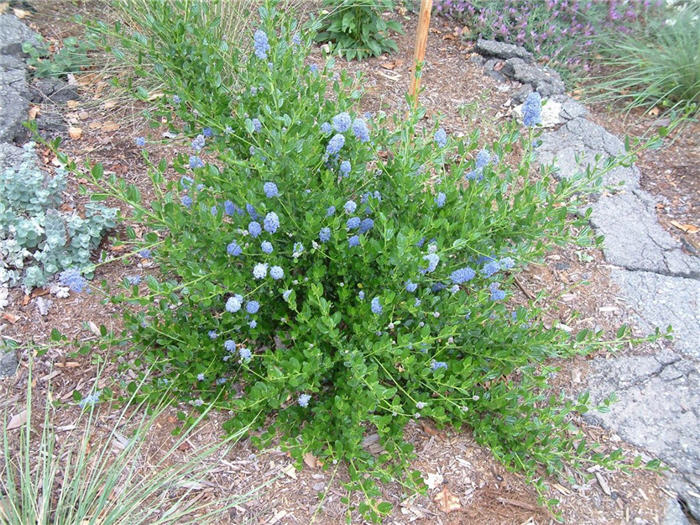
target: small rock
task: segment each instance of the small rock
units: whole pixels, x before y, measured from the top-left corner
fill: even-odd
[[[14,375],[17,369],[18,361],[14,350],[7,350],[2,346],[0,346],[0,377],[8,377]]]
[[[565,92],[565,86],[558,73],[548,68],[534,64],[529,64],[520,58],[511,58],[505,61],[505,65],[501,71],[506,76],[525,84],[530,84],[543,97],[548,97]]]
[[[38,297],[36,302],[36,306],[38,311],[41,316],[46,316],[50,307],[54,302],[49,299],[45,299],[42,297]]]
[[[523,47],[493,40],[479,39],[476,44],[475,51],[484,56],[494,56],[502,59],[519,58],[528,61],[532,61],[533,55]]]
[[[34,85],[34,101],[38,102],[44,98],[48,99],[55,103],[64,103],[70,100],[78,100],[79,96],[75,87],[60,79],[56,78],[47,78],[37,80]]]

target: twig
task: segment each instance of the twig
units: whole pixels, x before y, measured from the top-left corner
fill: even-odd
[[[515,283],[518,287],[530,300],[534,300],[535,296],[528,290],[525,287],[519,279],[515,276],[514,277],[514,281]]]

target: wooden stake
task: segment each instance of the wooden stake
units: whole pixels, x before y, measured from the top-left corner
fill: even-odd
[[[413,99],[414,107],[418,102],[418,95],[420,87],[420,77],[422,73],[418,73],[418,65],[423,63],[427,44],[432,6],[433,0],[422,0],[417,31],[414,57],[413,74],[409,92],[409,96]]]

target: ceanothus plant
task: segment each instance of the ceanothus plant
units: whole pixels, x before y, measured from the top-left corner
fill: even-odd
[[[571,423],[571,414],[588,410],[586,395],[573,402],[548,390],[547,377],[555,370],[546,360],[589,351],[603,343],[589,331],[573,335],[542,322],[541,302],[514,302],[513,276],[556,244],[591,243],[586,214],[578,214],[596,174],[556,182],[547,169],[536,171],[532,165],[533,126],[524,133],[514,123],[506,127],[497,143],[480,146],[477,130],[464,140],[453,139],[438,125],[424,129],[421,109],[393,119],[357,113],[351,79],[306,64],[309,50],[287,18],[268,5],[252,38],[253,50],[246,58],[207,39],[205,32],[183,27],[168,14],[163,22],[174,34],[143,46],[157,72],[183,72],[166,85],[173,91],[155,117],[185,124],[187,152],[171,162],[179,177],[167,178],[168,163],[148,164],[156,198],[145,204],[135,189],[114,178],[102,179],[100,168],[92,170],[97,185],[133,206],[134,218],[151,228],[140,248],[151,250],[163,278],[150,277],[112,299],[141,305],[125,313],[129,357],[158,371],[153,393],[165,387],[196,409],[212,401],[232,414],[225,428],[267,427],[260,444],[279,436],[297,460],[310,451],[327,464],[334,459],[346,460],[352,482],[370,498],[359,510],[374,518],[388,507],[374,504],[378,492],[364,471],[384,480],[395,479],[408,465],[412,449],[402,436],[408,422],[425,416],[440,425],[466,426],[509,467],[521,469],[537,484],[542,466],[551,474],[590,463],[617,466],[621,454],[596,454]],[[194,75],[184,63],[206,56],[208,71],[220,70],[219,60],[241,65],[235,82],[227,85]],[[377,432],[385,452],[374,456],[361,445],[367,432]],[[539,120],[539,102],[529,100],[528,124]],[[513,153],[517,143],[525,153]]]

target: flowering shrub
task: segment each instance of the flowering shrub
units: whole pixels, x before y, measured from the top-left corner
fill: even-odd
[[[468,38],[482,37],[496,39],[523,46],[536,53],[538,58],[551,61],[552,65],[562,69],[579,66],[588,69],[593,49],[606,40],[622,33],[632,33],[652,19],[662,19],[667,10],[664,0],[590,0],[586,1],[554,0],[541,1],[535,0],[491,0],[484,2],[472,2],[465,0],[437,0],[433,6],[437,13],[465,22],[469,30]]]
[[[99,167],[91,170],[97,184],[134,207],[134,217],[151,228],[142,245],[159,265],[163,278],[149,277],[113,299],[141,305],[125,313],[128,355],[158,371],[154,392],[166,387],[196,408],[211,402],[232,412],[226,427],[231,433],[251,425],[268,429],[255,439],[262,445],[278,435],[299,462],[307,451],[324,461],[346,459],[352,483],[369,497],[359,510],[374,519],[388,507],[375,501],[378,491],[364,473],[371,470],[378,479],[391,480],[407,467],[412,450],[401,434],[406,423],[425,416],[438,424],[465,425],[508,466],[524,470],[535,483],[543,466],[551,473],[590,462],[613,466],[621,456],[593,453],[570,422],[570,413],[588,410],[586,395],[573,402],[548,391],[546,359],[587,352],[600,344],[591,332],[570,333],[544,324],[539,302],[525,306],[514,300],[514,276],[556,244],[591,242],[585,216],[574,216],[593,181],[591,177],[554,181],[546,170],[539,174],[532,169],[534,128],[506,127],[499,141],[487,147],[479,143],[477,130],[464,140],[452,140],[443,128],[420,129],[423,110],[395,118],[357,114],[350,79],[305,65],[309,49],[286,18],[267,7],[253,35],[255,50],[238,61],[240,86],[212,85],[209,78],[198,80],[182,66],[191,56],[169,51],[168,44],[178,40],[165,32],[178,29],[177,15],[162,21],[164,42],[152,41],[144,50],[158,71],[184,72],[155,118],[169,120],[175,132],[184,123],[189,151],[171,161],[177,177],[167,178],[168,161],[149,165],[156,198],[145,204],[135,189],[113,177],[103,180]],[[213,44],[204,33],[192,29],[180,45],[201,54]],[[384,451],[375,456],[362,446],[366,433],[377,432]],[[533,99],[528,110],[533,125],[539,118],[539,107]],[[216,53],[200,72],[218,70]],[[526,153],[506,164],[516,145]],[[407,486],[420,486],[419,475],[410,475]]]

